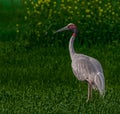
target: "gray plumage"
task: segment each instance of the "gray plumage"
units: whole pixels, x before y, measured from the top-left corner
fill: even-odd
[[[72,30],[73,34],[70,39],[69,44],[69,50],[72,63],[71,64],[73,72],[75,76],[78,80],[87,82],[88,84],[88,97],[87,101],[89,101],[91,99],[92,95],[92,89],[96,89],[99,90],[100,94],[100,95],[104,95],[105,93],[105,81],[103,72],[102,67],[98,60],[95,59],[86,55],[82,54],[77,54],[75,51],[73,46],[74,42],[77,32],[77,28],[75,24],[69,23],[71,24],[69,24],[63,28],[58,30],[58,31],[55,32],[60,32],[64,30]]]

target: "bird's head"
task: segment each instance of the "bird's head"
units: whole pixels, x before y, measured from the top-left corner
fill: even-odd
[[[66,26],[56,31],[55,33],[60,32],[67,30],[71,30],[73,33],[77,33],[77,26],[75,24],[71,23]]]

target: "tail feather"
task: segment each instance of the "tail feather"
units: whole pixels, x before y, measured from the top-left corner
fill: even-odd
[[[103,73],[100,72],[99,71],[95,77],[94,82],[96,86],[96,87],[99,91],[101,96],[104,96],[105,94],[105,82]]]

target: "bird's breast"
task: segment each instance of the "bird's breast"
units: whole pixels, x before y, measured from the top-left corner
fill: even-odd
[[[71,63],[73,73],[77,79],[81,81],[85,81],[87,77],[87,76],[83,70],[83,68],[81,68],[80,64],[75,63],[77,62],[72,62],[72,65]]]

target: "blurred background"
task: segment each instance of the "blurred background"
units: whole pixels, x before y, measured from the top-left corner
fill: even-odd
[[[4,41],[13,40],[16,38],[16,24],[18,23],[22,23],[22,19],[24,14],[23,8],[23,4],[22,0],[0,0],[0,16],[1,14],[0,19],[0,41]]]
[[[72,2],[71,0],[66,1],[62,0],[53,1],[47,0],[43,1],[39,0],[29,0],[31,1],[25,0],[0,0],[0,16],[1,14],[0,21],[0,40],[2,41],[15,40],[18,36],[17,40],[21,39],[25,39],[26,40],[24,43],[31,45],[41,44],[41,46],[65,46],[70,38],[61,38],[63,35],[60,34],[56,36],[52,34],[55,30],[61,27],[62,24],[64,26],[71,22],[76,24],[78,27],[80,32],[78,36],[79,37],[77,42],[79,42],[82,46],[82,44],[86,45],[101,44],[99,43],[106,44],[109,42],[115,42],[119,40],[120,34],[119,29],[120,31],[120,16],[119,12],[120,8],[120,2],[118,1],[106,0],[108,1],[100,1],[94,0],[90,1],[80,0]],[[63,37],[66,37],[68,33]]]

